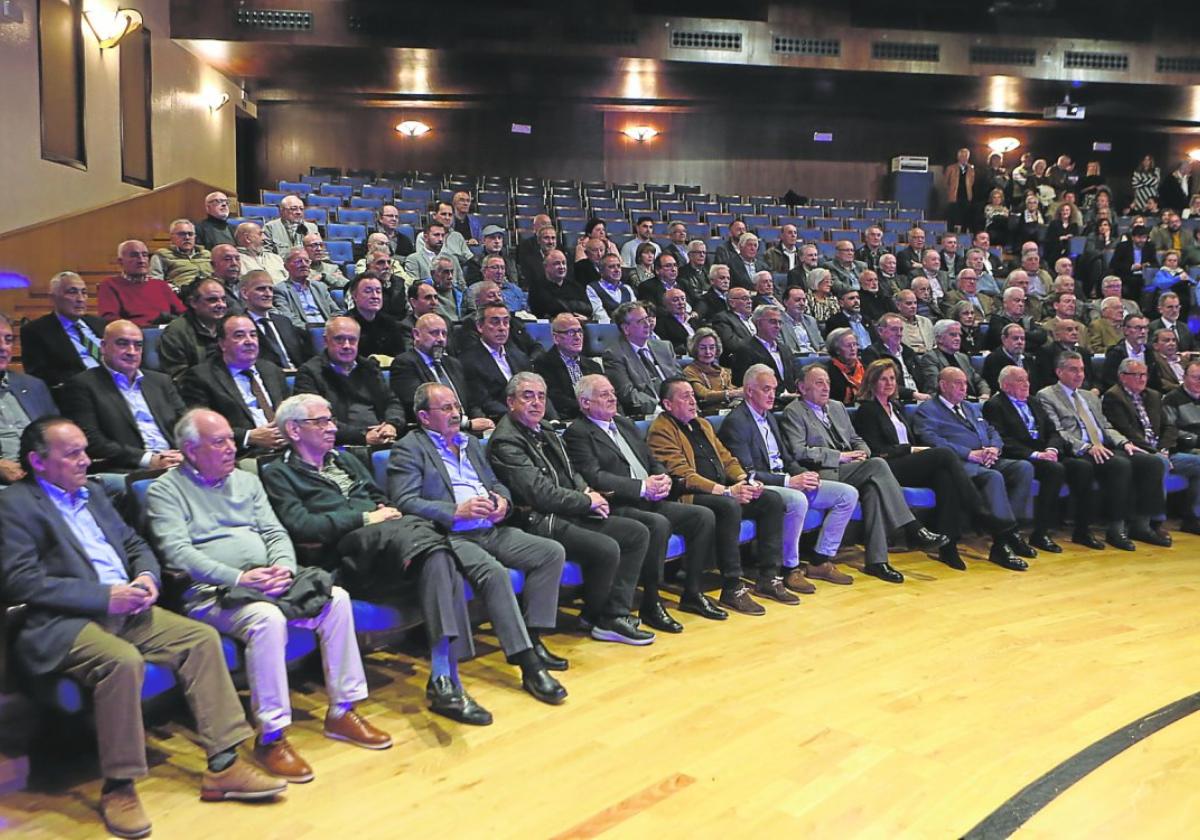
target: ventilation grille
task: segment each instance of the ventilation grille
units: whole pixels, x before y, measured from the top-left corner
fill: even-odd
[[[236,10],[235,19],[236,25],[249,28],[273,31],[313,31],[313,13],[308,11],[294,10],[264,9],[252,9],[240,8]]]
[[[1159,73],[1200,73],[1200,57],[1188,57],[1157,56],[1155,70]]]
[[[836,39],[820,39],[774,36],[773,41],[773,52],[781,54],[827,57],[840,57],[840,41]]]
[[[674,30],[671,34],[671,47],[678,49],[695,49],[733,51],[742,51],[742,33],[706,31],[690,31]]]
[[[1064,69],[1078,69],[1116,71],[1127,71],[1129,66],[1129,59],[1128,54],[1076,51],[1065,51],[1064,56]]]
[[[887,42],[873,42],[872,47],[872,58],[878,60],[918,61],[925,62],[940,62],[940,46],[936,44],[908,43],[885,41]]]
[[[1036,51],[1030,48],[978,45],[970,46],[969,61],[973,64],[985,64],[1030,67],[1036,65]]]

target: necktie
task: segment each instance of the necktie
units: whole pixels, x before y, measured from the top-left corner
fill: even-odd
[[[288,369],[294,368],[294,366],[278,333],[268,317],[263,317],[257,321],[260,335],[264,337],[274,348],[281,361],[281,367]]]
[[[1039,435],[1031,412],[1026,403],[1021,403],[1016,406],[1031,437],[1037,439]]]
[[[961,403],[954,406],[954,412],[960,420],[966,423],[970,423],[965,413]]]
[[[101,358],[101,348],[94,336],[84,329],[81,322],[76,322],[74,326],[76,332],[89,356],[96,361],[99,362]]]
[[[1100,430],[1097,426],[1091,414],[1086,408],[1078,392],[1076,390],[1073,395],[1073,405],[1085,432],[1088,438],[1088,443],[1096,445],[1102,445],[1103,441],[1103,436]]]
[[[609,435],[627,463],[632,479],[643,480],[648,477],[648,473],[636,455],[620,433],[614,421],[608,426]]]
[[[273,422],[275,418],[275,413],[271,403],[254,372],[254,368],[247,368],[240,373],[249,379],[251,392],[258,404],[259,409],[262,411],[268,422]]]
[[[432,363],[435,378],[437,382],[450,388],[454,393],[456,398],[461,402],[461,398],[455,385],[446,372],[440,360],[435,358]]]
[[[582,377],[581,369],[577,359],[570,357],[563,357],[565,365],[568,371],[572,386],[577,385]]]
[[[1141,395],[1137,394],[1129,394],[1132,400],[1138,414],[1139,420],[1143,428],[1145,437],[1151,448],[1157,449],[1158,438],[1154,431],[1143,402]]]
[[[643,347],[639,354],[643,364],[652,379],[656,384],[661,382],[664,378],[663,374],[650,352],[649,348]]]

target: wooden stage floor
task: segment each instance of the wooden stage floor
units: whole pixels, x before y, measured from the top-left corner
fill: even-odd
[[[762,619],[735,615],[723,624],[677,613],[687,630],[642,649],[599,643],[568,632],[549,638],[551,648],[570,657],[569,699],[563,707],[545,707],[520,691],[516,672],[495,649],[462,667],[468,689],[497,719],[490,728],[461,727],[424,709],[425,661],[383,652],[368,658],[373,694],[362,710],[397,739],[393,750],[377,754],[321,738],[324,694],[312,680],[293,693],[297,716],[291,740],[316,769],[316,782],[292,787],[275,805],[205,804],[197,800],[201,753],[176,721],[150,730],[152,775],[138,786],[159,837],[271,838],[808,837],[960,837],[1028,785],[1098,740],[1200,689],[1199,537],[1178,534],[1172,549],[1093,552],[1068,544],[1064,555],[1041,555],[1026,574],[1009,572],[987,563],[976,542],[964,574],[914,552],[892,557],[909,581],[894,587],[859,574],[850,588],[823,584],[797,608],[770,604]],[[1020,837],[1188,837],[1200,826],[1200,714],[1166,726],[1083,775],[1017,830]],[[71,772],[79,784],[0,797],[0,824],[9,836],[67,838],[102,836],[93,757]]]

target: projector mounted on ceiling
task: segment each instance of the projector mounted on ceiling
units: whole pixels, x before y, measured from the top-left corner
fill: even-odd
[[[1064,97],[1062,102],[1048,107],[1043,110],[1044,118],[1049,119],[1078,120],[1084,120],[1086,113],[1085,106],[1079,104],[1071,103],[1069,95]]]

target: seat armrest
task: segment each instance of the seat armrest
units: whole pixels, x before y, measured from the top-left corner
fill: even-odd
[[[17,633],[24,622],[27,610],[27,604],[0,602],[0,693],[11,693],[17,690],[17,677],[15,669],[14,647]]]

